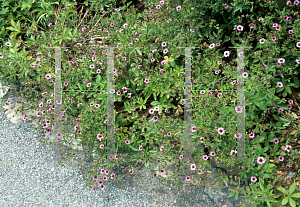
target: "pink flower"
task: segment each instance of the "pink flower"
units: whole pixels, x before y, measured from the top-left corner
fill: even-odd
[[[265,40],[266,39],[262,38],[260,40],[260,44],[264,44]]]
[[[279,161],[283,161],[284,159],[284,157],[283,156],[279,156],[278,160],[279,158]]]
[[[230,154],[231,155],[235,155],[237,152],[238,151],[232,150]]]
[[[258,157],[257,159],[257,163],[260,164],[261,164],[265,163],[265,159],[262,157]]]
[[[229,51],[225,51],[224,54],[225,57],[227,57],[231,54],[230,53]]]
[[[253,133],[249,134],[250,139],[251,138],[254,138],[255,134]]]
[[[248,77],[248,73],[246,72],[244,72],[243,75],[244,78]]]
[[[251,179],[252,182],[256,182],[257,180],[258,179],[254,176],[252,176]]]
[[[178,6],[177,5],[176,10],[180,10],[181,8],[181,6]]]
[[[238,25],[237,28],[238,31],[243,31],[243,26],[242,25]]]
[[[242,107],[241,106],[237,106],[235,109],[235,110],[237,113],[241,113],[242,111]]]
[[[285,59],[281,58],[277,61],[280,63],[284,63],[285,61]]]
[[[191,170],[195,170],[196,169],[196,165],[194,164],[191,165]]]
[[[211,44],[210,44],[209,48],[214,48],[215,44],[213,43]]]
[[[219,134],[222,135],[226,132],[225,131],[223,128],[219,128],[218,131]]]
[[[278,87],[283,87],[283,84],[281,82],[277,82]]]

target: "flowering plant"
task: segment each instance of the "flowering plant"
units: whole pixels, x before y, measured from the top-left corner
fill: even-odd
[[[199,12],[202,5],[191,5],[160,1],[155,7],[151,6],[142,13],[137,13],[134,9],[131,16],[126,14],[125,7],[115,9],[109,19],[105,17],[106,13],[102,7],[98,22],[102,22],[100,36],[110,33],[108,45],[117,45],[115,62],[112,71],[115,75],[115,88],[106,93],[115,93],[115,103],[117,109],[115,138],[118,149],[125,149],[133,157],[128,164],[130,176],[139,169],[131,162],[140,160],[149,164],[155,155],[167,155],[178,162],[178,172],[173,175],[176,179],[176,187],[182,182],[198,178],[204,179],[208,176],[201,170],[214,162],[219,162],[231,172],[239,175],[239,179],[251,180],[250,189],[242,190],[239,184],[235,187],[221,185],[218,179],[213,185],[230,188],[232,192],[229,196],[237,196],[241,193],[258,205],[262,199],[267,199],[267,205],[271,206],[270,202],[279,203],[274,198],[282,195],[282,204],[286,202],[285,194],[289,196],[289,204],[293,203],[291,197],[299,198],[298,194],[292,194],[295,185],[291,185],[287,194],[283,187],[279,188],[284,194],[273,194],[271,184],[267,186],[268,195],[260,193],[266,191],[263,180],[276,182],[281,178],[274,174],[275,167],[285,160],[289,159],[289,167],[293,162],[295,153],[290,143],[290,138],[279,138],[279,133],[292,124],[293,130],[290,134],[295,136],[299,135],[294,119],[284,110],[291,110],[296,99],[288,101],[289,105],[285,106],[286,100],[278,97],[280,92],[284,98],[291,95],[292,88],[298,88],[299,84],[295,72],[299,63],[297,49],[300,45],[294,34],[299,34],[299,29],[295,26],[300,20],[286,16],[282,24],[283,28],[293,27],[285,32],[280,26],[279,17],[258,18],[259,24],[250,14],[249,35],[244,32],[248,20],[237,18],[215,29],[213,19],[198,24],[198,19],[205,19],[204,13]],[[100,47],[104,45],[100,40],[92,52],[80,42],[72,44],[82,37],[86,37],[92,30],[85,27],[78,29],[82,22],[72,30],[67,27],[75,25],[66,23],[67,16],[71,16],[73,4],[67,4],[60,14],[66,18],[56,18],[56,23],[49,23],[49,33],[42,32],[27,41],[28,45],[59,46],[74,46],[64,52],[74,52],[77,56],[69,61],[70,55],[63,55],[62,60],[69,63],[62,71],[63,88],[86,90],[91,89],[105,89],[107,84],[108,65],[104,57],[108,55],[108,50]],[[105,93],[88,92],[82,95],[67,93],[63,98],[64,113],[76,115],[76,122],[71,122],[82,143],[86,143],[88,151],[92,150],[98,155],[89,174],[92,181],[86,186],[104,189],[104,182],[99,179],[99,173],[108,173],[114,164],[120,165],[125,156],[116,154],[113,161],[103,169],[105,156],[105,136],[108,119],[106,113],[107,106]],[[3,48],[1,64],[5,66],[3,74],[9,82],[11,76],[20,75],[20,80],[28,85],[33,82],[39,85],[43,98],[34,100],[33,109],[36,105],[41,109],[46,123],[41,123],[47,132],[51,132],[51,127],[46,127],[54,118],[52,111],[56,106],[47,107],[51,102],[53,84],[55,73],[48,73],[45,69],[51,67],[45,57],[45,53],[52,58],[50,51],[42,47],[38,48],[36,55],[39,65],[30,62],[25,49],[18,55],[16,39],[12,37]],[[203,46],[201,50],[193,53],[192,75],[193,91],[192,143],[196,150],[204,146],[207,152],[193,150],[194,160],[183,159],[183,143],[178,133],[185,130],[180,118],[176,130],[168,116],[170,109],[184,103],[184,66],[175,62],[183,60],[182,49],[174,47]],[[244,112],[242,106],[235,105],[237,96],[232,92],[217,92],[217,90],[234,90],[238,83],[235,57],[245,57],[248,69],[242,75],[245,81],[246,113],[246,158],[254,158],[255,163],[241,161],[230,167],[226,163],[229,155],[233,157],[237,154],[236,145],[237,134],[233,127],[236,114]],[[232,9],[234,14],[248,9],[247,4],[230,3],[234,9],[226,4],[219,8],[216,3],[208,8],[213,8],[213,14],[220,12],[228,15]],[[250,45],[251,38],[258,38],[255,47],[241,53],[221,47],[227,45],[237,47]],[[262,115],[271,112],[278,122],[264,123]],[[282,39],[289,45],[293,45],[290,51],[279,47]],[[149,123],[147,118],[150,113],[157,125]],[[283,9],[283,16],[294,12],[293,7],[287,11]],[[229,23],[229,31],[234,30],[229,37],[225,29]],[[112,173],[111,178],[122,179],[119,175]],[[228,178],[219,175],[222,181],[228,182]],[[217,110],[217,115],[212,114],[209,109]],[[288,153],[280,149],[279,145],[284,146]],[[282,75],[288,72],[291,77],[286,78]],[[190,25],[183,24],[188,17]],[[208,41],[210,46],[206,47],[202,43]],[[199,34],[204,40],[199,44]],[[285,187],[289,184],[280,182],[281,186]],[[271,26],[272,32],[264,31]],[[159,173],[164,174],[166,169],[161,169]],[[96,11],[92,4],[90,11]],[[276,51],[286,52],[278,55]],[[65,25],[63,29],[56,25]],[[189,171],[183,168],[188,165]],[[75,152],[73,149],[67,156]],[[185,44],[186,38],[190,44]],[[47,99],[47,105],[42,102]],[[206,34],[211,38],[205,39]],[[91,21],[93,26],[98,25]],[[92,38],[90,44],[95,42]],[[12,73],[11,66],[15,69]],[[257,32],[253,37],[253,31]]]

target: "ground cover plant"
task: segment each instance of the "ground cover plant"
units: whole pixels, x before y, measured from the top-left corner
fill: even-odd
[[[38,13],[34,20],[40,19],[49,28],[38,31],[38,21],[33,21],[33,27],[26,28],[28,37],[21,50],[17,37],[20,32],[20,21],[8,20],[12,28],[2,31],[8,35],[3,42],[1,58],[3,81],[18,81],[28,86],[20,95],[36,104],[30,107],[24,104],[24,108],[41,108],[41,115],[45,117],[41,125],[49,134],[53,125],[53,95],[54,69],[47,58],[54,58],[55,54],[43,46],[59,46],[71,48],[62,53],[63,72],[62,77],[64,88],[85,90],[92,89],[105,89],[107,84],[107,49],[95,46],[92,50],[90,45],[107,45],[115,47],[115,64],[113,70],[115,74],[115,102],[116,110],[115,125],[115,138],[118,151],[125,150],[130,154],[140,152],[137,157],[130,160],[128,176],[133,176],[138,170],[138,163],[146,162],[151,165],[152,157],[159,153],[178,162],[178,173],[174,175],[178,182],[174,184],[179,187],[183,180],[190,181],[195,177],[207,178],[203,169],[211,164],[207,161],[215,158],[227,166],[238,167],[239,171],[234,175],[241,179],[251,180],[251,184],[243,188],[236,182],[234,187],[221,185],[220,181],[229,179],[223,175],[213,185],[231,188],[232,192],[229,196],[244,195],[255,206],[266,201],[268,206],[275,206],[288,204],[295,206],[294,198],[300,198],[299,193],[293,194],[296,184],[288,183],[283,179],[289,169],[298,172],[297,164],[300,155],[294,150],[298,147],[299,127],[292,111],[297,112],[299,93],[295,92],[299,86],[299,50],[300,46],[299,31],[298,1],[292,2],[219,2],[161,1],[144,3],[144,9],[139,12],[122,3],[118,8],[104,6],[111,2],[93,3],[84,11],[78,12],[71,2],[63,1],[55,10],[52,6],[38,10],[38,6],[32,9],[32,13]],[[124,156],[116,155],[115,161],[103,169],[105,155],[105,140],[107,119],[106,110],[106,93],[83,93],[85,94],[71,93],[63,94],[63,113],[71,114],[77,118],[71,124],[89,152],[96,147],[99,158],[94,163],[95,170],[87,172],[91,182],[86,186],[103,189],[108,176],[101,176],[111,172],[110,179],[122,179],[111,171],[113,165],[120,166]],[[176,129],[168,117],[172,113],[171,109],[181,105],[184,110],[184,50],[176,47],[201,47],[193,50],[192,76],[193,80],[193,96],[192,138],[197,150],[205,145],[206,152],[192,151],[198,161],[183,159],[182,139],[178,134],[179,130],[184,131],[183,124],[179,118]],[[207,91],[202,89],[236,89],[237,79],[237,57],[245,57],[245,86],[246,152],[247,158],[255,158],[253,162],[229,163],[227,159],[236,155],[236,132],[235,127],[237,113],[243,112],[243,107],[236,105],[236,94]],[[247,49],[241,54],[228,46],[237,47],[244,45],[253,47]],[[149,115],[157,122],[156,126],[147,122]],[[70,157],[75,151],[66,152]],[[211,110],[218,111],[215,117]],[[24,114],[24,120],[31,119]],[[46,6],[41,2],[35,2],[38,4]],[[47,12],[48,18],[43,17]]]

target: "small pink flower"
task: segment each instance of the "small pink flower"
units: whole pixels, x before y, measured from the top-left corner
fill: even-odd
[[[248,73],[246,72],[244,72],[243,75],[244,78],[248,77]]]
[[[195,170],[196,169],[196,165],[194,164],[191,165],[191,170]]]
[[[280,63],[284,63],[285,61],[285,59],[283,58],[281,58],[277,61]]]
[[[262,38],[260,40],[260,44],[264,44],[265,40],[266,39]]]
[[[277,82],[278,87],[283,87],[283,84],[281,82]]]
[[[242,107],[241,106],[237,106],[235,109],[235,110],[237,113],[241,113],[242,111]]]
[[[254,138],[255,134],[253,133],[249,134],[250,139],[251,138]]]
[[[219,128],[218,131],[219,134],[222,135],[226,132],[225,131],[223,128]]]
[[[181,6],[178,6],[177,5],[176,10],[180,10],[181,8]]]
[[[263,157],[258,157],[257,159],[257,163],[260,164],[266,163],[265,162],[265,161]]]
[[[238,31],[243,31],[243,26],[242,25],[238,25],[237,28]]]

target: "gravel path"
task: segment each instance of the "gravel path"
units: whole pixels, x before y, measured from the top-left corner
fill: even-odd
[[[204,191],[204,187],[200,188],[195,188],[182,192],[178,192],[174,189],[167,189],[165,184],[159,183],[159,181],[151,178],[137,179],[131,176],[118,183],[111,180],[105,182],[105,188],[93,191],[92,188],[83,188],[87,181],[83,176],[84,172],[68,165],[58,165],[58,163],[47,161],[53,159],[54,155],[53,150],[49,147],[39,142],[45,135],[36,129],[32,124],[25,121],[21,121],[16,124],[12,123],[6,116],[2,107],[0,107],[0,193],[1,197],[0,202],[0,206],[6,207],[11,206],[97,206],[169,206],[203,206],[216,207],[224,205],[217,205]],[[14,99],[9,100],[14,101]]]

